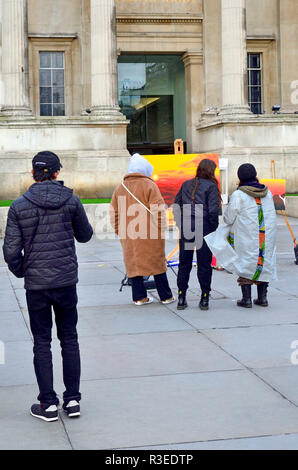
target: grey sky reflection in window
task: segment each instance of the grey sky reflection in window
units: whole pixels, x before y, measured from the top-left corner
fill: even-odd
[[[65,82],[64,59],[64,52],[39,52],[40,74],[40,116],[65,116]]]
[[[248,75],[248,102],[252,112],[255,114],[261,114],[263,111],[263,101],[262,78],[262,57],[260,53],[248,53],[247,57]]]

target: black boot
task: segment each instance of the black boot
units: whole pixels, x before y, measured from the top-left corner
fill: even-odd
[[[257,285],[258,298],[254,300],[254,304],[257,305],[264,307],[268,307],[267,293],[268,285],[268,284],[263,282]]]
[[[237,305],[241,307],[248,308],[252,308],[251,291],[251,285],[246,284],[241,286],[242,294],[242,299],[237,301]]]
[[[199,308],[202,310],[208,310],[209,308],[209,292],[202,292],[201,299],[199,304]]]
[[[186,292],[180,291],[178,293],[178,300],[177,309],[179,310],[183,310],[188,307],[188,305],[186,299]]]

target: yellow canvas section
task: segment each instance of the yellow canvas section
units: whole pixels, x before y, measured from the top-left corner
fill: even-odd
[[[266,185],[269,189],[273,195],[285,195],[286,193],[286,179],[281,179],[274,178],[270,179],[261,179],[261,183]]]
[[[143,155],[153,166],[154,170],[152,177],[156,182],[161,176],[166,175],[174,177],[185,177],[185,180],[189,179],[194,177],[196,173],[197,167],[201,160],[205,159],[209,159],[214,160],[217,166],[216,171],[216,177],[219,177],[219,154],[172,154],[168,155]]]

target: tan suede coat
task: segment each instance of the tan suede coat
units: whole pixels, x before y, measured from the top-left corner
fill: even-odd
[[[147,276],[160,274],[166,272],[165,240],[164,239],[166,215],[164,201],[159,189],[154,181],[150,178],[140,173],[131,173],[124,176],[124,183],[131,193],[135,195],[145,206],[151,210],[152,215],[135,200],[126,190],[121,184],[116,188],[112,197],[111,206],[111,223],[121,242],[126,272],[129,278],[139,276]]]

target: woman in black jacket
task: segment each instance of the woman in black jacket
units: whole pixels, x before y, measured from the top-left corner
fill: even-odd
[[[212,254],[203,238],[206,235],[216,230],[218,226],[218,221],[221,202],[221,195],[215,175],[216,164],[212,160],[204,159],[200,163],[197,169],[196,177],[183,183],[180,190],[175,199],[174,218],[180,230],[179,250],[179,267],[177,283],[179,292],[177,309],[180,310],[187,308],[186,295],[190,273],[192,268],[194,250],[196,247],[197,261],[197,273],[199,282],[201,289],[201,300],[199,306],[201,310],[208,310],[209,306],[209,296],[211,288],[212,270],[211,264],[212,260]]]

